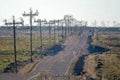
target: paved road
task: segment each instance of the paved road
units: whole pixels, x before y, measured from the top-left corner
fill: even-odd
[[[86,44],[88,35],[88,31],[83,32],[80,36],[71,36],[66,39],[65,43],[62,44],[65,45],[65,48],[57,54],[54,56],[50,56],[45,58],[41,60],[32,72],[28,74],[20,74],[22,73],[14,74],[1,74],[0,76],[0,80],[29,80],[33,77],[38,75],[43,72],[44,73],[48,73],[52,75],[58,75],[58,74],[62,75],[66,74],[67,76],[67,72],[72,61],[77,55],[78,57],[78,53],[79,55],[84,45]]]

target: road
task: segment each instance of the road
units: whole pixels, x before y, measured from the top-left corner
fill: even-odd
[[[57,54],[54,56],[49,56],[42,59],[37,65],[33,71],[27,74],[20,74],[22,73],[14,74],[10,74],[12,73],[6,74],[0,74],[0,80],[29,80],[38,75],[41,73],[49,73],[51,75],[65,75],[69,74],[67,73],[69,69],[71,63],[74,58],[79,54],[83,55],[82,54],[81,52],[83,47],[87,42],[87,40],[89,33],[88,31],[84,31],[80,36],[76,35],[77,36],[70,36],[66,39],[65,43],[61,44],[65,46],[65,48]]]

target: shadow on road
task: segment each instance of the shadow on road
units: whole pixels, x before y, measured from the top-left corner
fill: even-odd
[[[64,48],[64,46],[60,44],[57,44],[51,47],[52,48],[48,48],[44,51],[44,55],[49,55],[53,56],[57,54],[58,52],[63,50]]]

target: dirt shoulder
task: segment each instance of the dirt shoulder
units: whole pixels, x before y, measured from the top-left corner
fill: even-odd
[[[37,65],[40,61],[42,59],[37,59],[39,60],[34,60],[34,62],[26,64],[26,65],[19,70],[20,73],[24,74],[29,73],[34,70],[35,66],[37,66]]]

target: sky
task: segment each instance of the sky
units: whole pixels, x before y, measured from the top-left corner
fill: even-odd
[[[73,15],[73,17],[79,20],[83,20],[88,21],[89,26],[90,25],[96,20],[99,25],[101,22],[102,21],[106,22],[110,21],[111,22],[115,21],[120,22],[120,0],[0,0],[0,25],[2,25],[4,24],[3,21],[5,19],[11,20],[12,18],[12,16],[16,16],[16,19],[19,19],[19,17],[23,17],[22,14],[24,11],[29,12],[29,9],[32,8],[35,13],[35,10],[38,9],[39,13],[39,18],[44,19],[50,20],[53,19],[62,19],[64,15],[68,14],[69,15]],[[29,19],[24,17],[25,21],[26,20]]]

